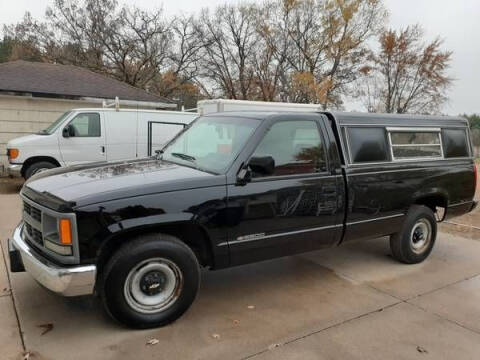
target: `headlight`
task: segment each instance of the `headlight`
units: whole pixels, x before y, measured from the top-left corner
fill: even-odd
[[[48,249],[60,255],[62,255],[67,256],[72,255],[72,247],[70,246],[63,246],[51,241],[47,238],[45,238],[44,241],[44,246]]]
[[[16,159],[19,155],[19,150],[14,148],[10,148],[12,149],[7,149],[7,156],[9,161]]]
[[[67,255],[72,255],[73,251],[72,244],[72,227],[71,220],[66,218],[62,218],[58,219],[43,213],[43,222],[44,236],[43,241],[46,248],[60,255],[69,256]]]

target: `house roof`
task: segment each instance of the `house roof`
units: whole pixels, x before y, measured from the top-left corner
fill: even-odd
[[[80,97],[90,97],[97,98],[112,99],[118,96],[120,100],[126,100],[152,102],[172,104],[174,102],[166,98],[154,95],[125,83],[103,75],[95,73],[84,68],[71,65],[65,65],[23,61],[24,60],[18,60],[0,64],[0,91],[19,92],[37,94]]]

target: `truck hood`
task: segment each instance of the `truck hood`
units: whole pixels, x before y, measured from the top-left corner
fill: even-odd
[[[225,175],[216,175],[192,168],[169,162],[149,158],[148,159],[114,162],[104,162],[53,169],[37,174],[24,184],[27,189],[26,194],[31,190],[35,193],[46,195],[51,198],[55,198],[69,204],[73,207],[79,207],[95,203],[99,203],[129,197],[146,195],[156,193],[190,189],[211,186],[225,185]]]

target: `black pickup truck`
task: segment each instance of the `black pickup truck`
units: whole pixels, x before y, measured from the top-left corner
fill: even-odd
[[[473,200],[476,184],[477,170],[473,160],[468,124],[463,118],[317,112],[233,112],[201,116],[153,158],[112,163],[101,163],[50,170],[32,177],[22,188],[23,219],[8,242],[12,272],[26,271],[47,288],[66,296],[98,294],[111,316],[129,326],[143,328],[163,325],[173,321],[186,311],[195,298],[200,282],[200,266],[214,270],[334,246],[354,240],[389,236],[393,257],[406,264],[420,263],[429,255],[436,239],[437,221],[469,212],[477,205]]]

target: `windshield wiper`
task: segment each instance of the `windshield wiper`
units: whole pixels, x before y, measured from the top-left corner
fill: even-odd
[[[188,155],[186,154],[173,152],[171,155],[191,162],[195,162],[196,158],[190,155]]]
[[[184,154],[180,153],[171,153],[172,155],[180,158],[181,159],[193,162],[195,162],[196,158],[191,155]]]

